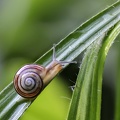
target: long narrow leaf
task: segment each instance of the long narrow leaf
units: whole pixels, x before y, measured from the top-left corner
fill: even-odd
[[[112,44],[114,40],[120,32],[120,23],[118,23],[112,31],[109,31],[109,32],[105,38],[104,37],[103,41],[99,40],[94,43],[90,46],[85,54],[78,77],[75,90],[74,91],[72,99],[71,104],[70,110],[68,116],[68,120],[100,120],[101,101],[102,82],[102,76],[104,65],[105,59],[109,49]]]

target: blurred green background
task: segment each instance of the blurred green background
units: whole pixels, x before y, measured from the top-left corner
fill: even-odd
[[[77,27],[91,17],[110,5],[117,0],[89,0],[91,1],[85,0],[0,0],[0,91],[8,84],[12,81],[15,73],[19,68],[25,64],[32,63],[43,54],[52,47],[53,43],[57,43]],[[75,72],[71,72],[70,67],[62,72],[42,93],[35,101],[25,113],[20,120],[26,120],[29,116],[29,120],[40,120],[38,119],[45,120],[64,120],[66,117],[71,95],[72,91],[69,88],[71,84],[70,80],[73,81],[75,80],[77,71],[79,66],[71,66],[75,68]],[[107,61],[105,70],[111,69],[110,66],[113,61],[108,61],[114,57],[115,53],[116,45],[114,45],[108,60]],[[106,87],[106,82],[108,86],[103,89],[105,92],[110,90],[112,95],[114,89],[109,85],[112,78],[110,78],[110,81],[105,80],[104,84]],[[107,111],[102,119],[107,120],[111,120],[112,116],[108,115]],[[69,78],[69,74],[72,74],[74,77]],[[111,75],[113,75],[114,68],[111,72]],[[110,96],[110,99],[113,101],[114,98]],[[110,73],[105,72],[106,75]],[[106,110],[105,108],[106,112],[109,108]],[[60,97],[63,96],[63,98]],[[109,103],[112,104],[114,103]]]

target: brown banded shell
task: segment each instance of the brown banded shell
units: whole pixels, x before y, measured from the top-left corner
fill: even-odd
[[[16,74],[14,80],[14,85],[15,89],[19,95],[20,95],[25,98],[33,98],[37,96],[42,90],[43,86],[43,82],[42,80],[45,74],[43,74],[44,70],[44,67],[42,67],[38,65],[30,64],[32,65],[26,65],[19,70]],[[42,72],[42,76],[41,78],[41,74]]]

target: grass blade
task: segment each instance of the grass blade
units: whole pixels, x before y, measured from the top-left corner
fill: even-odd
[[[118,23],[113,30],[109,31],[107,35],[103,40],[104,41],[99,40],[94,43],[90,46],[85,54],[78,77],[72,99],[70,109],[68,116],[68,120],[100,120],[101,101],[102,82],[102,74],[103,72],[105,59],[109,49],[112,44],[114,40],[120,32],[120,23]]]

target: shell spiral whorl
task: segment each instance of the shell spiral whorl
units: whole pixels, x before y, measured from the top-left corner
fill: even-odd
[[[42,73],[43,67],[40,67],[42,66],[31,64],[33,65],[26,65],[19,70],[16,74],[14,80],[14,85],[15,89],[19,95],[20,95],[25,98],[33,98],[37,96],[42,90],[43,86],[43,82],[41,77],[40,75],[41,71]]]

